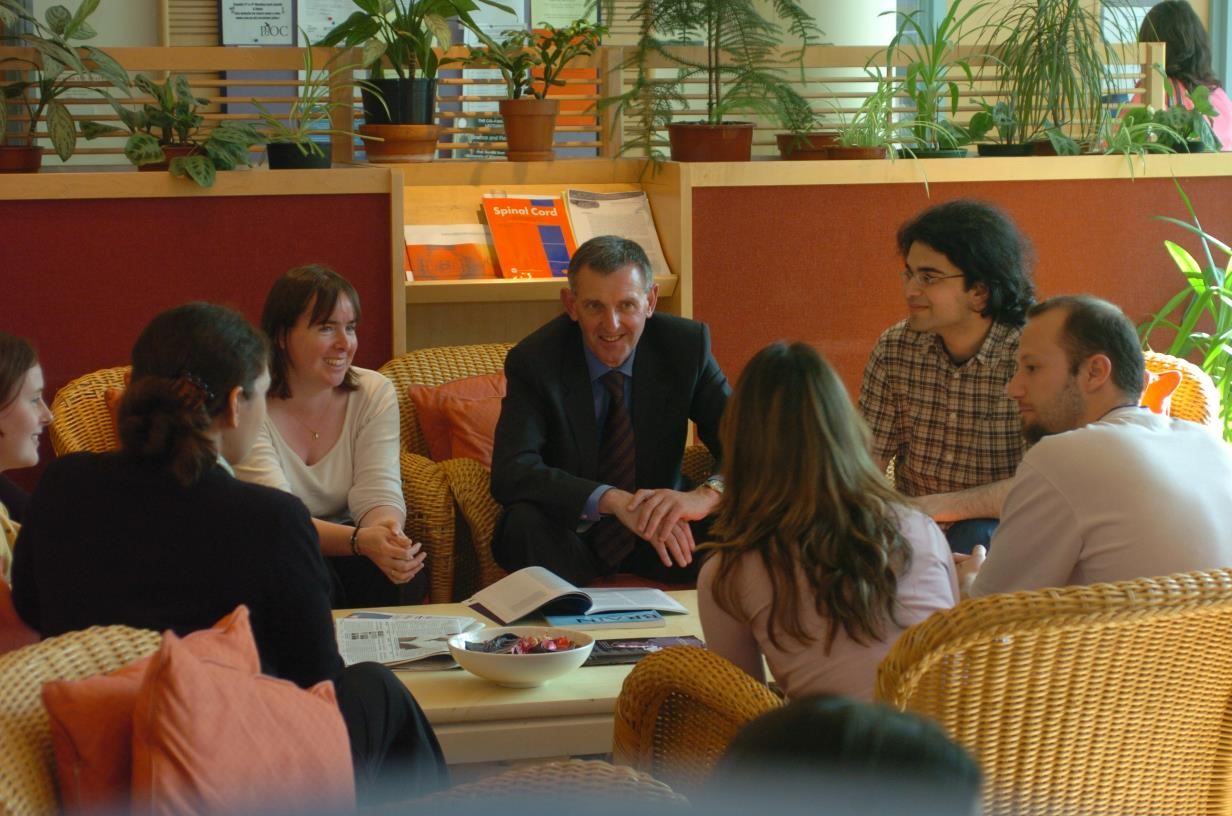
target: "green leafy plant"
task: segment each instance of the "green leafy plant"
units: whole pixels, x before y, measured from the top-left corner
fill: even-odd
[[[508,99],[519,99],[523,96],[544,99],[552,88],[565,85],[559,74],[574,58],[594,55],[608,28],[582,17],[561,28],[542,21],[536,30],[517,29],[504,31],[499,41],[482,32],[476,33],[483,45],[470,47],[468,56],[452,58],[448,61],[471,65],[488,65],[496,67],[504,79]],[[539,75],[535,76],[535,69],[540,69]]]
[[[1099,16],[1087,0],[1016,0],[986,24],[978,40],[1002,67],[997,97],[1011,102],[1017,116],[1023,142],[1049,138],[1051,130],[1067,136],[1073,142],[1097,143],[1105,131],[1106,112],[1102,100],[1105,90],[1114,85],[1108,65],[1115,62],[1104,40]]]
[[[80,43],[97,35],[87,20],[99,6],[100,0],[83,0],[73,13],[61,4],[47,8],[44,22],[27,12],[20,0],[0,0],[0,20],[6,31],[14,31],[24,24],[32,30],[8,34],[0,39],[30,48],[37,52],[36,61],[14,56],[0,59],[0,72],[16,72],[19,78],[0,84],[0,140],[7,144],[19,139],[33,146],[37,124],[45,121],[52,146],[61,161],[70,158],[76,150],[77,133],[71,113],[59,98],[71,89],[83,87],[102,94],[102,90],[81,84],[101,78],[123,94],[129,91],[128,74],[121,65],[101,49]],[[19,136],[9,133],[8,108],[10,104],[22,104],[27,112],[25,133]]]
[[[967,132],[973,141],[989,141],[1002,144],[1014,144],[1019,142],[1019,123],[1011,104],[1003,99],[993,104],[981,99],[979,103],[980,110],[974,114],[967,128]],[[995,133],[996,137],[989,137],[990,133]]]
[[[620,69],[633,72],[633,81],[626,92],[599,100],[600,111],[612,106],[635,125],[622,150],[640,150],[652,159],[662,159],[660,134],[680,110],[688,108],[685,86],[699,80],[706,82],[705,124],[721,124],[736,113],[767,118],[785,124],[799,123],[808,104],[788,81],[787,69],[797,65],[802,73],[804,48],[824,34],[797,0],[637,0],[630,17],[641,28],[638,40]],[[701,59],[692,58],[684,47],[699,42],[704,46]],[[673,69],[671,77],[655,67],[655,57],[660,57]],[[797,45],[796,49],[780,50],[787,38]]]
[[[109,97],[110,103],[123,124],[123,128],[92,122],[82,122],[83,133],[88,139],[129,133],[124,149],[125,156],[135,165],[159,164],[168,160],[164,147],[193,147],[191,155],[172,157],[168,167],[173,176],[190,178],[203,188],[213,186],[217,170],[229,170],[249,163],[249,147],[263,143],[263,136],[250,124],[227,120],[207,131],[199,107],[208,101],[194,96],[185,75],[171,74],[162,85],[141,73],[133,81],[136,87],[152,98],[138,109],[129,108]]]
[[[834,115],[839,121],[840,132],[838,138],[839,146],[870,148],[886,147],[890,157],[894,155],[892,148],[899,136],[899,130],[893,121],[895,90],[895,83],[877,69],[865,67],[866,74],[875,84],[873,91],[867,96],[856,111],[849,116],[838,107],[833,107]]]
[[[1232,279],[1232,248],[1202,228],[1191,201],[1178,182],[1173,180],[1190,217],[1189,222],[1166,216],[1155,218],[1175,225],[1199,238],[1201,247],[1201,261],[1174,241],[1164,241],[1167,252],[1187,283],[1160,311],[1138,327],[1139,334],[1145,347],[1150,349],[1158,331],[1171,332],[1171,340],[1163,350],[1171,355],[1190,359],[1211,377],[1220,395],[1220,415],[1224,439],[1232,443]],[[1216,252],[1221,259],[1216,263]]]
[[[978,2],[963,10],[961,0],[954,0],[945,15],[934,28],[925,27],[920,21],[920,12],[892,12],[899,18],[896,33],[886,48],[885,57],[887,67],[906,61],[900,87],[901,91],[911,101],[914,111],[909,130],[919,148],[930,150],[958,147],[970,139],[964,140],[965,132],[956,126],[945,127],[947,110],[950,118],[957,114],[962,89],[958,80],[965,77],[967,89],[973,85],[973,75],[969,59],[957,56],[957,46],[963,34],[963,28],[973,14],[980,12],[987,6],[987,2]]]
[[[373,138],[359,135],[349,130],[329,127],[334,111],[353,107],[354,88],[362,88],[380,97],[380,91],[366,81],[350,79],[351,72],[360,67],[358,63],[342,65],[335,64],[347,51],[336,52],[321,68],[315,68],[312,47],[303,48],[304,79],[296,95],[285,112],[276,113],[259,101],[252,102],[259,112],[260,132],[267,143],[295,144],[302,155],[324,156],[324,152],[313,136],[344,135],[350,137]]]
[[[382,79],[388,69],[399,79],[410,79],[419,76],[430,79],[436,76],[440,64],[436,46],[447,50],[454,43],[448,20],[456,17],[463,26],[476,33],[480,29],[470,15],[484,5],[514,14],[510,7],[492,0],[353,0],[357,10],[327,33],[317,45],[326,46],[363,47],[362,64],[370,70],[372,79]]]

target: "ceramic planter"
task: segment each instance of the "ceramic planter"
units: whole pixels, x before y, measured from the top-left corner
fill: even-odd
[[[673,123],[668,126],[671,160],[686,162],[731,162],[750,161],[754,125],[750,122],[732,122],[715,125],[699,123]]]
[[[326,142],[322,143],[318,142],[317,146],[322,150],[321,156],[311,151],[304,154],[296,143],[268,143],[267,148],[268,165],[270,169],[327,169],[331,167],[332,161],[332,144]]]
[[[499,110],[503,119],[507,145],[506,156],[509,161],[549,161],[554,159],[553,143],[559,104],[558,100],[530,98],[500,100]]]
[[[1035,155],[1035,146],[1030,143],[1012,143],[1008,144],[990,143],[979,143],[977,147],[978,156],[989,157],[1018,157]]]
[[[38,172],[41,166],[42,156],[42,149],[37,146],[16,146],[0,145],[0,173],[29,173]]]
[[[439,130],[438,125],[393,124],[381,125],[365,124],[359,128],[360,135],[380,138],[365,141],[365,150],[368,161],[376,163],[396,163],[433,161],[435,154]]]
[[[801,134],[794,134],[790,133],[776,134],[776,142],[781,157],[785,160],[816,160],[828,158],[828,151],[830,147],[837,144],[837,133],[832,131]]]
[[[421,125],[434,124],[436,104],[436,79],[415,78],[409,79],[396,78],[367,80],[380,91],[384,99],[384,106],[377,96],[367,89],[361,89],[366,124],[373,125],[410,124]]]

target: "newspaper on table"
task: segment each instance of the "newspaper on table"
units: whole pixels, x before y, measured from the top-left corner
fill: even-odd
[[[335,620],[336,637],[339,651],[346,665],[369,661],[381,663],[392,668],[423,670],[451,668],[457,666],[450,654],[447,641],[450,636],[482,628],[482,623],[468,616],[438,616],[369,612],[358,612]]]

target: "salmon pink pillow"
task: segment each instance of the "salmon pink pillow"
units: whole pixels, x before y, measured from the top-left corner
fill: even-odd
[[[474,459],[490,468],[496,423],[499,418],[501,402],[506,390],[504,373],[494,373],[455,380],[438,386],[410,385],[407,394],[416,407],[422,431],[432,459],[438,461],[462,457]]]
[[[291,682],[234,668],[216,660],[199,657],[172,633],[167,632],[144,677],[133,716],[133,814],[153,814],[294,812],[303,811],[328,813],[355,810],[354,776],[348,734],[330,681],[323,681],[305,691]]]
[[[140,686],[151,660],[146,657],[113,672],[73,681],[52,681],[43,686],[42,697],[50,719],[62,804],[67,812],[119,810],[127,808],[131,781],[132,718]],[[215,661],[249,674],[260,673],[260,664],[246,606],[241,605],[210,629],[192,633],[183,638],[183,646],[201,658]]]
[[[1149,373],[1147,384],[1140,399],[1140,405],[1149,409],[1157,414],[1170,415],[1171,396],[1182,380],[1182,373],[1173,369]]]

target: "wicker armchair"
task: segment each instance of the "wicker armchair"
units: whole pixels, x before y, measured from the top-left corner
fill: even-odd
[[[742,725],[782,703],[772,691],[719,655],[698,647],[673,647],[640,660],[625,680],[615,705],[613,761],[648,773],[687,794],[699,789]]]
[[[425,541],[429,552],[430,602],[441,603],[454,600],[456,586],[477,588],[492,582],[504,574],[491,558],[490,546],[476,547],[474,557],[467,549],[458,547],[459,532],[456,528],[454,499],[451,495],[449,477],[459,463],[468,463],[456,468],[465,475],[476,469],[484,474],[484,492],[487,472],[478,462],[459,459],[444,463],[432,462],[419,422],[416,409],[408,394],[408,387],[413,384],[437,386],[456,379],[502,371],[505,356],[512,344],[483,344],[432,348],[408,352],[384,364],[379,371],[394,383],[400,410],[401,438],[401,473],[408,514],[406,531],[413,539]],[[464,486],[460,489],[469,496],[473,488]],[[469,523],[473,515],[465,510],[463,514]],[[490,530],[484,542],[491,542]]]
[[[1181,371],[1182,379],[1171,397],[1170,416],[1195,422],[1211,428],[1216,433],[1220,433],[1222,428],[1219,417],[1220,403],[1219,393],[1210,377],[1196,365],[1186,360],[1147,350],[1144,354],[1147,370],[1153,373],[1170,370]]]
[[[101,369],[81,376],[62,387],[56,394],[50,407],[54,417],[50,427],[50,435],[54,451],[58,455],[80,451],[101,452],[118,449],[119,441],[113,417],[106,403],[105,394],[109,388],[123,389],[130,366]]]
[[[58,811],[54,760],[49,720],[41,699],[41,686],[48,681],[58,679],[78,679],[116,669],[155,651],[161,642],[159,633],[121,626],[91,627],[49,639],[0,656],[0,745],[4,754],[0,766],[0,814],[50,814]]]
[[[474,782],[461,784],[417,800],[416,805],[436,806],[440,804],[492,800],[499,802],[505,810],[511,799],[529,798],[552,802],[551,812],[565,812],[559,805],[560,798],[581,800],[582,804],[593,806],[596,802],[610,808],[614,803],[634,801],[660,806],[687,806],[688,800],[663,783],[646,774],[602,761],[570,760],[512,769]]]
[[[1232,571],[1216,570],[1109,584],[1015,593],[966,601],[909,629],[899,638],[879,668],[876,696],[886,703],[936,719],[979,760],[985,775],[983,814],[1227,813],[1232,807],[1232,706]]]

